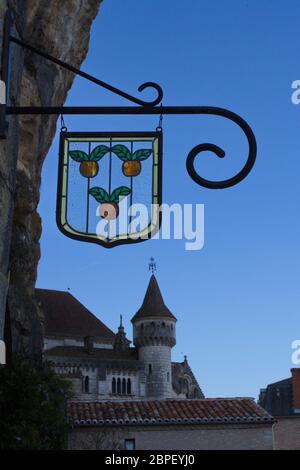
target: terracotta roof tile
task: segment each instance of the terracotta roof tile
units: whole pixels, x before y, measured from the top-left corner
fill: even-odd
[[[75,426],[81,425],[126,424],[149,424],[172,423],[176,424],[193,423],[201,424],[236,423],[273,423],[273,418],[251,398],[240,398],[224,399],[221,398],[217,399],[196,399],[153,401],[149,400],[127,401],[83,402],[78,402],[74,401],[69,403],[69,415]]]

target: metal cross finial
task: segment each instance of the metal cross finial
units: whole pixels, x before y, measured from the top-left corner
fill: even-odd
[[[153,275],[156,270],[156,265],[155,261],[153,257],[150,258],[149,267],[149,271],[153,272],[152,273]]]
[[[122,315],[120,315],[120,326],[122,327],[123,326],[122,323]]]

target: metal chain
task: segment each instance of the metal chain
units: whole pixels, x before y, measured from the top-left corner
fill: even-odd
[[[61,113],[60,121],[61,119],[61,132],[67,132],[67,127],[66,127],[63,115]]]
[[[163,116],[162,111],[159,118],[159,122],[157,128],[156,126],[156,131],[161,132],[163,130],[162,126],[163,120]],[[161,103],[160,107],[161,106],[162,109],[163,104]]]

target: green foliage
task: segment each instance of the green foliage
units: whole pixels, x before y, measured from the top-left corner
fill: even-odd
[[[140,149],[136,151],[135,151],[132,156],[132,160],[136,160],[141,161],[145,160],[151,155],[152,151],[152,149]]]
[[[128,187],[124,186],[120,186],[113,191],[111,195],[109,195],[105,189],[100,187],[94,187],[89,190],[89,194],[91,194],[96,200],[98,202],[101,204],[110,202],[114,202],[118,204],[123,198],[129,195],[131,191]]]
[[[117,144],[111,148],[111,151],[116,154],[119,159],[123,161],[128,161],[135,160],[142,161],[147,159],[152,153],[153,149],[139,149],[132,153],[126,146],[121,144]],[[69,154],[72,159],[77,162],[90,161],[98,161],[103,158],[104,155],[110,151],[109,147],[103,145],[99,145],[93,149],[90,155],[83,151],[77,150],[69,151]]]
[[[74,150],[69,152],[70,157],[75,161],[78,162],[88,161],[89,159],[88,155],[86,152],[78,150]]]
[[[89,158],[90,161],[99,161],[105,154],[109,152],[109,147],[108,147],[104,145],[100,145],[96,147],[92,150],[92,151]]]
[[[105,189],[100,187],[94,187],[89,190],[89,194],[90,194],[95,198],[97,202],[101,203],[110,202],[110,198],[109,195]]]
[[[108,147],[104,145],[100,145],[96,147],[95,147],[90,154],[89,156],[85,151],[77,150],[69,151],[69,154],[72,159],[77,162],[90,161],[99,161],[105,154],[109,152],[109,147]]]
[[[55,373],[48,364],[43,363],[38,355],[30,359],[18,356],[13,358],[12,365],[0,368],[0,449],[61,449],[66,448],[67,433],[69,428],[66,412],[67,399],[71,398],[70,384]]]
[[[112,193],[110,199],[113,203],[114,202],[118,204],[124,197],[128,196],[131,192],[131,191],[128,187],[124,186],[123,186],[116,188]]]
[[[141,161],[145,160],[151,155],[152,151],[152,149],[139,149],[132,153],[131,154],[130,150],[124,145],[119,144],[112,147],[112,152],[116,154],[119,159],[123,161],[130,161],[134,160]]]
[[[128,148],[124,145],[119,144],[112,147],[112,152],[116,154],[120,160],[121,159],[122,161],[126,161],[131,159],[131,153]]]

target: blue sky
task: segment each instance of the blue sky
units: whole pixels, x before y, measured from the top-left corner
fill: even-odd
[[[108,250],[96,245],[82,243],[64,237],[56,228],[55,215],[58,151],[58,133],[44,164],[39,210],[43,220],[42,255],[38,271],[38,287],[68,290],[112,329],[116,331],[121,313],[130,339],[131,335],[131,318],[141,304],[149,280],[148,259],[153,255],[157,263],[157,278],[167,305],[177,317],[177,344],[173,351],[173,360],[181,361],[185,353],[206,396],[257,396],[260,388],[271,382],[290,376],[292,340],[300,338],[300,291],[299,287],[300,265],[299,179],[300,163],[300,107],[291,103],[291,82],[300,78],[299,53],[299,29],[300,3],[296,0],[285,2],[230,0],[199,1],[159,0],[105,0],[93,25],[89,53],[82,69],[136,96],[138,86],[145,81],[157,81],[164,89],[163,105],[207,105],[225,107],[241,115],[253,128],[258,144],[257,163],[248,178],[234,188],[218,191],[201,188],[190,179],[185,168],[186,155],[193,146],[203,142],[212,142],[227,150],[226,158],[221,161],[208,153],[197,161],[198,172],[213,179],[229,177],[244,165],[247,147],[241,133],[235,126],[219,118],[200,116],[164,116],[164,163],[163,198],[166,203],[201,203],[205,205],[205,245],[201,251],[186,251],[182,240],[155,240]],[[157,116],[68,116],[64,119],[70,131],[154,130],[158,122]],[[128,105],[126,101],[77,77],[68,97],[67,105]]]

